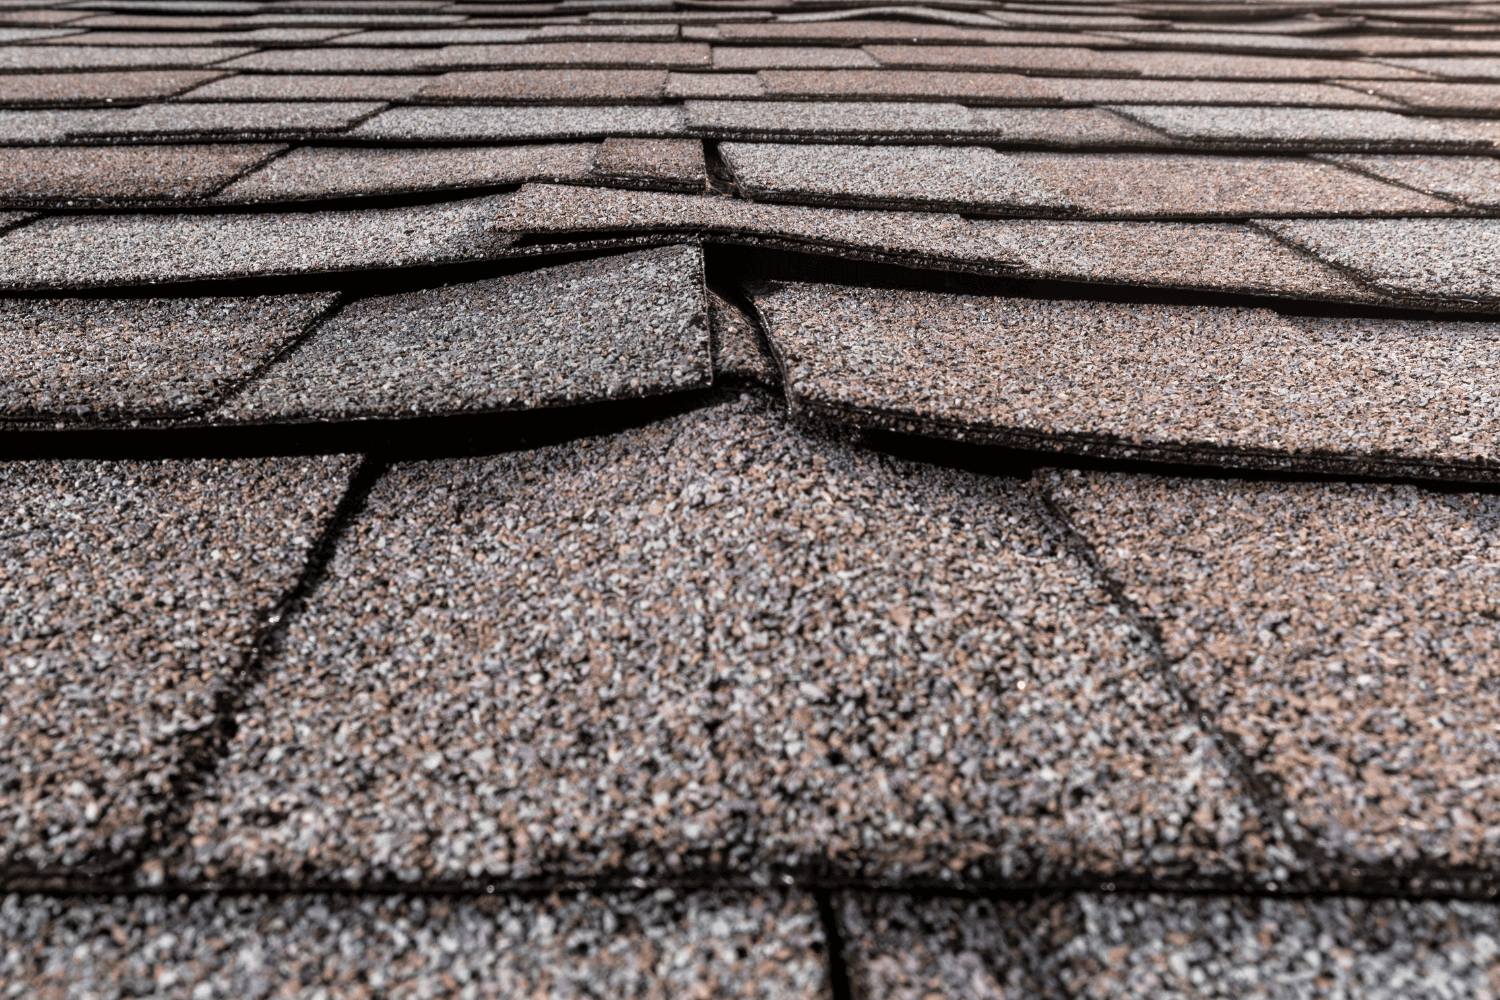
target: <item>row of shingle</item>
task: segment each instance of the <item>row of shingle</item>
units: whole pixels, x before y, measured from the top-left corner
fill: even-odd
[[[0,928],[8,939],[30,942],[0,958],[0,974],[32,996],[114,995],[196,988],[197,1000],[278,996],[432,996],[455,992],[474,997],[601,995],[630,1000],[676,995],[802,1000],[829,996],[825,938],[811,898],[796,891],[762,890],[447,899],[326,895],[51,899],[41,896],[12,896],[0,910]],[[1015,903],[843,893],[834,898],[844,962],[854,995],[871,1000],[910,1000],[917,997],[1053,1000],[1083,995],[1139,1000],[1228,989],[1273,996],[1328,995],[1380,1000],[1439,1000],[1488,994],[1499,920],[1491,904],[1324,899],[1301,901],[1083,894]]]
[[[529,141],[572,141],[610,136],[695,137],[720,140],[870,143],[982,143],[990,145],[1077,148],[1160,148],[1217,152],[1493,152],[1500,129],[1493,121],[1408,116],[1377,110],[1277,107],[1219,107],[1121,104],[1100,108],[968,108],[956,103],[690,100],[680,106],[450,107],[385,107],[384,103],[278,101],[151,104],[132,109],[0,110],[0,142],[7,145],[128,143],[173,140],[209,141],[297,138],[363,143],[495,143]]]
[[[717,149],[742,194],[759,201],[1098,218],[1237,218],[1291,216],[1405,217],[1465,214],[1496,208],[1500,163],[1494,157],[1328,156],[1310,159],[1138,153],[998,153],[986,146],[817,146],[723,143]],[[687,139],[607,139],[604,143],[395,149],[303,147],[287,154],[285,145],[251,144],[14,148],[0,149],[0,204],[8,208],[268,204],[412,193],[476,190],[537,180],[702,192],[707,178],[701,142]]]
[[[267,612],[292,583],[357,464],[349,457],[133,462],[13,461],[0,470],[6,590],[28,597],[4,606],[15,657],[0,683],[13,713],[0,742],[0,828],[11,873],[121,864],[168,885],[247,880],[445,884],[798,871],[887,883],[1198,885],[1220,882],[1339,891],[1386,885],[1487,897],[1500,839],[1494,608],[1500,595],[1494,496],[1400,486],[1205,480],[1122,474],[1043,473],[1029,483],[910,463],[813,435],[749,396],[631,431],[484,458],[400,463],[384,474],[339,542],[324,582],[290,621],[256,688],[225,698]],[[192,771],[206,748],[224,754],[210,774]]]

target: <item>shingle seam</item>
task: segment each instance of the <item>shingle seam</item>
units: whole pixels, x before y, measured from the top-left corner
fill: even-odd
[[[1336,154],[1310,153],[1308,158],[1335,166],[1346,171],[1430,197],[1447,201],[1468,209],[1482,216],[1498,214],[1495,209],[1473,204],[1457,195],[1428,188],[1424,188],[1392,176],[1383,176],[1359,163],[1335,158]]]
[[[1185,709],[1211,737],[1271,825],[1269,832],[1278,845],[1289,846],[1304,871],[1291,872],[1266,882],[1266,888],[1273,889],[1288,882],[1301,883],[1305,869],[1313,868],[1310,842],[1299,826],[1286,827],[1288,814],[1295,815],[1283,793],[1269,777],[1259,774],[1237,738],[1224,730],[1178,677],[1175,666],[1189,654],[1174,658],[1170,655],[1159,623],[1143,611],[1127,592],[1122,582],[1114,576],[1091,542],[1077,527],[1064,508],[1046,487],[1042,478],[1048,470],[1038,468],[1026,486],[1039,500],[1053,518],[1068,548],[1094,572],[1101,585],[1144,640],[1145,654],[1156,667],[1155,674]]]

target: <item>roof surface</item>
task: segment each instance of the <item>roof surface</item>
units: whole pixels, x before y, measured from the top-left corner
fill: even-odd
[[[883,7],[852,0],[0,0],[0,993],[7,997],[730,997],[910,1000],[1061,997],[1480,998],[1500,993],[1500,4],[1451,0],[951,0]]]

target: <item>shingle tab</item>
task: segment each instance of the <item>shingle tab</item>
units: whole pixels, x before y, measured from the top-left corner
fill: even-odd
[[[592,144],[552,144],[535,146],[377,149],[366,148],[302,147],[227,186],[212,200],[221,204],[271,203],[373,196],[420,191],[429,192],[483,188],[533,181],[579,182],[590,177],[597,147]]]
[[[1185,79],[1316,80],[1341,78],[1350,79],[1423,79],[1422,67],[1407,68],[1374,61],[1340,59],[1321,59],[1176,51],[1113,51],[1110,58],[1148,78]]]
[[[359,49],[327,47],[308,49],[279,49],[259,51],[222,62],[218,67],[225,69],[299,73],[399,73],[424,67],[429,54],[422,50],[394,49]]]
[[[202,744],[216,718],[215,700],[252,651],[260,619],[295,583],[310,547],[340,499],[356,463],[348,455],[327,457],[143,462],[35,461],[0,464],[0,612],[8,642],[0,695],[6,718],[0,730],[0,854],[13,870],[137,859],[167,807],[173,784],[189,776],[194,743]]]
[[[1488,156],[1368,156],[1353,154],[1332,155],[1324,154],[1317,158],[1430,193],[1461,200],[1467,204],[1490,208],[1500,207],[1500,161]]]
[[[1081,894],[1019,902],[849,894],[839,901],[838,911],[854,995],[874,1000],[902,1000],[922,996],[975,997],[1015,1000],[1037,997],[1108,996],[1123,1000],[1202,995],[1204,989],[1278,987],[1315,983],[1305,995],[1356,996],[1377,1000],[1473,995],[1489,992],[1490,943],[1500,929],[1500,914],[1493,903],[1386,900],[1333,897],[1294,900],[1201,896]]]
[[[348,101],[365,102],[407,99],[432,81],[429,76],[380,74],[253,74],[243,73],[219,80],[183,95],[183,100],[191,102],[223,101],[250,102],[278,100],[293,101]]]
[[[159,983],[210,985],[217,996],[264,997],[297,984],[299,995],[351,996],[366,992],[393,997],[439,996],[461,985],[484,997],[595,996],[639,1000],[670,996],[753,996],[773,1000],[813,1000],[826,995],[826,946],[814,899],[800,892],[700,892],[462,898],[336,895],[68,898],[11,895],[0,902],[0,935],[29,945],[0,955],[0,977],[34,996],[124,995]]]
[[[349,138],[390,142],[454,141],[482,142],[539,140],[570,141],[618,136],[659,137],[681,136],[685,131],[681,107],[612,106],[608,107],[397,107],[375,116],[346,133]]]
[[[718,294],[709,292],[709,319],[716,380],[722,376],[752,380],[766,386],[778,386],[781,380],[774,360],[763,345],[754,322],[740,309]]]
[[[1069,102],[1108,104],[1168,104],[1180,106],[1205,105],[1292,108],[1366,108],[1402,110],[1403,104],[1366,92],[1367,86],[1356,89],[1320,83],[1222,81],[1186,81],[1147,79],[1061,79],[1047,81],[1056,99]]]
[[[857,205],[903,204],[960,210],[1066,209],[1072,205],[1011,155],[1000,154],[986,147],[922,146],[880,147],[848,146],[805,146],[762,143],[723,143],[718,146],[742,191],[752,199]]]
[[[287,147],[268,143],[118,147],[0,148],[0,200],[7,204],[50,204],[83,207],[144,202],[183,202],[207,196]]]
[[[642,396],[705,387],[713,380],[700,251],[697,247],[669,247],[563,265],[533,272],[394,296],[369,297],[353,303],[275,365],[214,418],[221,421],[332,420],[527,409]]]
[[[172,46],[0,46],[0,73],[47,71],[79,69],[111,70],[115,69],[194,68],[213,64],[252,52],[252,48],[216,46],[188,47]]]
[[[233,748],[194,810],[195,871],[329,873],[345,879],[580,876],[819,865],[885,879],[1066,877],[1083,870],[1173,873],[1256,870],[1269,863],[1234,832],[1256,812],[1207,738],[1153,678],[1102,585],[1062,544],[1040,502],[1021,484],[893,461],[803,434],[770,407],[748,399],[599,439],[483,459],[399,464],[376,486],[307,611],[292,622],[280,657],[240,722]]]
[[[898,70],[763,70],[759,74],[768,97],[819,100],[956,100],[966,102],[1051,103],[1056,100],[1055,81],[1035,79],[1015,74]]]
[[[1256,223],[1267,231],[1320,257],[1349,270],[1394,295],[1424,297],[1456,303],[1500,300],[1500,220],[1469,219],[1352,220],[1263,220]]]
[[[667,79],[666,70],[529,70],[449,72],[427,85],[416,98],[421,103],[476,104],[557,104],[561,105],[655,103],[661,102]]]
[[[7,420],[111,422],[154,417],[182,417],[200,413],[241,384],[335,304],[335,294],[174,299],[0,299],[0,356],[5,359],[0,381],[0,417]]]
[[[1301,865],[1326,877],[1349,878],[1351,866],[1373,875],[1406,867],[1425,872],[1490,870],[1500,845],[1485,833],[1500,823],[1500,700],[1490,683],[1500,642],[1494,612],[1500,599],[1500,562],[1493,542],[1500,514],[1493,494],[1436,492],[1409,485],[1209,481],[1122,475],[1059,473],[1049,479],[1050,495],[1069,515],[1128,596],[1160,630],[1177,677],[1266,780],[1275,782],[1310,845]],[[1440,393],[1413,384],[1412,403],[1439,402]],[[1475,431],[1488,423],[1486,409],[1469,405]],[[1461,413],[1467,399],[1448,403]]]
[[[872,68],[880,65],[869,53],[853,48],[765,46],[749,47],[721,47],[713,48],[712,59],[713,67],[718,70],[736,71],[776,68]]]
[[[118,110],[39,110],[17,111],[0,110],[0,144],[35,144],[41,142],[55,142],[63,140],[74,130],[92,127],[124,113]]]
[[[453,45],[429,55],[423,64],[431,68],[651,68],[672,69],[707,68],[711,65],[709,46],[701,43],[685,42],[604,42],[580,41],[508,45]]]
[[[826,141],[859,136],[939,136],[983,131],[965,107],[949,103],[812,102],[786,101],[770,102],[689,100],[683,105],[686,124],[691,132],[722,139],[749,138],[797,137],[805,141]]]
[[[692,139],[637,139],[609,138],[601,145],[594,167],[594,176],[618,185],[659,187],[689,191],[704,191],[707,181],[707,171],[702,141]]]
[[[1253,144],[1335,151],[1391,150],[1439,148],[1456,150],[1493,148],[1500,137],[1500,124],[1458,122],[1446,119],[1410,117],[1377,110],[1264,107],[1221,108],[1159,105],[1120,105],[1112,109],[1181,139],[1213,144]]]
[[[1182,144],[1164,133],[1102,108],[972,108],[970,115],[984,141],[997,144],[1053,147],[1118,148],[1171,148]]]
[[[777,282],[751,292],[784,370],[793,405],[859,424],[1044,450],[1237,467],[1500,479],[1500,438],[1482,414],[1488,370],[1500,361],[1500,327],[1489,324],[1290,320],[1264,309],[1056,301]],[[1420,409],[1409,406],[1412,395],[1441,398]]]
[[[1344,81],[1350,87],[1356,87],[1420,110],[1428,114],[1444,114],[1474,117],[1495,117],[1500,114],[1500,83],[1462,83],[1395,81]]]
[[[211,71],[136,71],[132,72],[85,72],[18,74],[0,74],[0,104],[13,107],[33,106],[96,105],[152,100],[172,96],[218,78],[224,74]]]
[[[142,106],[101,120],[70,133],[75,136],[119,137],[189,135],[283,135],[341,131],[384,107],[383,103],[367,102],[318,102],[168,103]]]
[[[1383,63],[1451,80],[1466,80],[1479,82],[1500,80],[1500,56],[1467,58],[1401,58],[1383,59]]]
[[[958,46],[912,45],[869,45],[863,50],[891,69],[975,69],[1045,75],[1094,76],[1138,75],[1138,71],[1130,63],[1121,61],[1117,53],[1077,47],[1043,46],[962,45]]]
[[[501,202],[492,197],[410,208],[259,214],[71,216],[46,218],[0,237],[0,287],[19,289],[103,287],[261,275],[288,274],[423,265],[447,261],[485,259],[500,248],[483,230]]]

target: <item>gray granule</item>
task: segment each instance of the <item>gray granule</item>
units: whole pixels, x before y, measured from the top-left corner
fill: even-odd
[[[151,416],[184,416],[203,410],[273,357],[337,300],[333,293],[311,295],[247,298],[152,299],[0,299],[0,417],[11,419],[61,418],[106,421]]]
[[[1270,871],[1282,849],[1203,731],[1151,677],[1137,637],[1086,565],[1072,556],[1025,484],[890,460],[807,435],[749,398],[611,436],[481,459],[398,464],[378,483],[244,713],[230,753],[192,809],[191,848],[171,862],[177,878],[297,875],[345,880],[582,877],[617,871],[643,875],[820,864],[876,879],[1046,878],[1125,870],[1157,875]]]
[[[832,145],[812,147],[769,143],[722,143],[719,148],[745,195],[764,200],[812,200],[845,203],[911,203],[961,209],[1070,208],[1069,202],[1018,163],[1017,158],[982,147],[932,146],[875,147]]]
[[[263,203],[371,196],[404,192],[458,190],[535,181],[576,182],[590,177],[597,148],[594,144],[551,144],[535,146],[376,149],[372,148],[302,147],[233,183],[212,199],[220,204]]]
[[[383,112],[346,133],[349,138],[385,141],[461,141],[534,140],[566,141],[614,136],[679,136],[684,133],[682,108],[676,107],[618,106],[610,107],[399,107]]]
[[[716,376],[721,374],[755,381],[767,386],[780,386],[780,375],[775,363],[762,345],[761,337],[753,321],[738,308],[718,295],[709,293],[709,317]]]
[[[37,201],[60,202],[81,207],[147,201],[181,202],[203,198],[286,147],[266,144],[253,145],[217,144],[112,147],[0,148],[0,198],[15,204]]]
[[[687,127],[694,133],[728,138],[743,135],[791,135],[818,140],[833,136],[888,134],[914,134],[927,135],[970,134],[986,130],[959,104],[921,103],[754,101],[713,101],[691,100],[683,104]]]
[[[382,108],[383,104],[376,102],[320,102],[167,103],[141,106],[101,120],[88,127],[75,130],[69,134],[82,136],[256,134],[275,134],[339,131]]]
[[[265,50],[231,59],[217,65],[221,69],[300,73],[398,73],[413,70],[423,66],[426,55],[421,49],[361,49],[321,47],[310,49],[281,49]]]
[[[355,302],[283,359],[213,419],[225,421],[352,418],[539,408],[707,387],[713,379],[699,249],[679,246],[573,263],[519,275]]]
[[[1494,495],[1432,492],[1410,485],[1214,481],[1057,472],[1048,487],[1129,597],[1158,628],[1178,679],[1286,801],[1286,817],[1301,825],[1309,857],[1321,858],[1328,878],[1359,877],[1362,865],[1492,871],[1500,857],[1500,698],[1492,679],[1500,662],[1500,553],[1495,544],[1500,508]]]
[[[600,148],[594,167],[594,176],[640,182],[658,182],[691,190],[703,190],[708,180],[702,141],[694,139],[641,139],[607,138]]]
[[[758,47],[714,47],[713,52],[713,65],[716,70],[740,71],[773,68],[871,68],[880,65],[869,53],[853,48],[799,47]]]
[[[497,896],[470,898],[329,895],[71,898],[11,895],[0,901],[0,940],[26,943],[0,953],[0,979],[37,1000],[148,995],[170,1000],[353,1000],[375,996],[413,1000],[434,997],[552,1000],[598,997],[650,1000],[672,997],[742,998],[746,1000],[816,1000],[827,995],[823,934],[815,902],[807,895],[769,891],[758,894],[701,891],[535,897]]]
[[[1031,177],[1034,187],[1048,192],[1051,204],[1072,206],[1081,214],[1094,217],[1157,217],[1242,218],[1264,215],[1349,215],[1353,216],[1446,215],[1464,211],[1461,206],[1304,158],[1153,154],[1145,153],[1021,153],[1008,157],[1016,174]]]
[[[664,96],[672,100],[712,100],[745,98],[758,99],[763,95],[763,88],[758,76],[750,73],[729,73],[717,72],[677,73],[669,73]]]
[[[661,101],[668,74],[666,70],[533,70],[472,71],[447,73],[428,84],[415,99],[422,103],[473,104],[555,104],[559,105],[657,103]]]
[[[148,71],[126,72],[0,74],[0,102],[9,106],[79,104],[102,104],[111,101],[120,103],[169,97],[221,77],[222,73],[211,71]]]
[[[32,70],[38,71],[80,69],[98,69],[193,68],[213,64],[252,52],[253,48],[234,48],[222,46],[185,47],[175,46],[138,47],[132,46],[4,46],[0,48],[0,70],[9,71]]]
[[[1255,997],[1270,1000],[1358,997],[1362,1000],[1450,1000],[1493,996],[1500,914],[1494,904],[1329,898],[1290,900],[1203,896],[1077,894],[1015,903],[848,893],[840,901],[838,910],[854,994],[869,1000],[914,1000],[934,996],[1016,1000],[1060,1000],[1077,997],[1164,1000],[1215,997]]]
[[[1442,300],[1494,300],[1500,297],[1500,220],[1476,219],[1360,220],[1257,220],[1258,226],[1325,259],[1354,271],[1378,287],[1398,295],[1419,296]]]
[[[1206,142],[1253,143],[1319,148],[1323,146],[1363,148],[1412,147],[1493,148],[1500,135],[1500,125],[1443,119],[1411,117],[1375,110],[1262,107],[1223,108],[1182,106],[1118,105],[1111,109],[1182,139]]]
[[[530,184],[501,203],[491,230],[502,233],[570,233],[634,231],[713,232],[781,237],[813,244],[974,264],[1009,265],[1015,255],[956,215],[859,211],[789,205],[760,204],[722,197]]]
[[[355,211],[292,212],[268,214],[66,216],[46,218],[0,237],[0,287],[21,289],[102,287],[231,277],[410,266],[490,257],[503,245],[484,231],[502,203],[503,195],[431,205]]]
[[[1342,155],[1321,155],[1316,158],[1433,194],[1458,199],[1475,207],[1500,208],[1500,160],[1487,156],[1371,156],[1346,154]]]
[[[1297,298],[1373,301],[1381,297],[1328,264],[1288,247],[1251,228],[1231,224],[1150,222],[1059,222],[1014,220],[970,223],[973,229],[1038,275],[1117,284],[1238,291]]]
[[[10,866],[43,868],[135,854],[164,808],[173,783],[192,767],[185,758],[215,719],[214,698],[250,654],[261,616],[292,586],[317,535],[338,502],[357,461],[349,456],[183,461],[41,461],[0,463],[0,625],[6,636],[0,680],[0,858]]]
[[[407,99],[433,80],[431,76],[375,74],[279,74],[247,73],[221,79],[183,95],[182,100],[196,102],[219,101],[249,102],[262,101],[343,101],[363,102]]]
[[[1269,310],[1037,300],[788,283],[759,287],[753,297],[783,365],[793,405],[878,420],[881,424],[963,438],[996,436],[1010,443],[1130,458],[1144,453],[1255,467],[1297,467],[1339,458],[1399,461],[1415,467],[1469,465],[1500,473],[1500,413],[1491,397],[1487,374],[1500,364],[1500,325],[1379,320],[1286,320]]]

